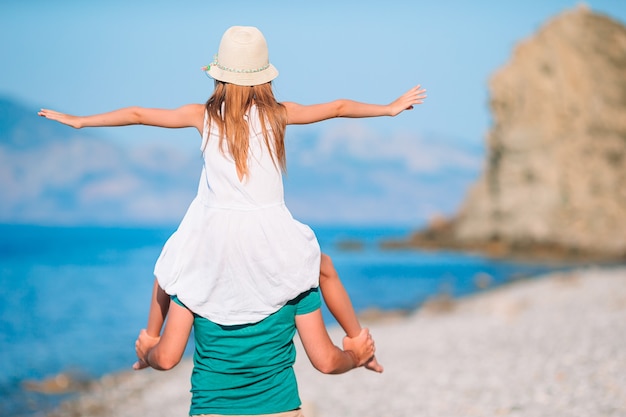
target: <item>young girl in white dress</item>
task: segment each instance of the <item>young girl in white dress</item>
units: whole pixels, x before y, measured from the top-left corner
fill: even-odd
[[[318,286],[330,311],[350,338],[358,336],[362,330],[347,294],[328,256],[322,254],[313,231],[292,217],[283,200],[282,172],[285,167],[285,127],[290,124],[308,124],[338,117],[358,118],[396,115],[425,100],[425,90],[418,85],[387,105],[369,104],[343,99],[321,104],[305,105],[274,100],[271,82],[279,73],[269,60],[266,42],[260,31],[252,27],[232,27],[225,32],[214,60],[204,71],[216,81],[214,93],[205,104],[189,104],[173,110],[135,107],[122,108],[111,112],[87,116],[74,116],[45,109],[40,110],[39,115],[76,128],[104,126],[146,125],[168,128],[194,127],[202,137],[201,148],[204,162],[197,194],[176,231],[166,243],[155,267],[155,281],[146,335],[157,343],[170,303],[170,296],[174,296],[194,313],[221,325],[239,325],[259,322],[305,291]],[[366,366],[371,370],[383,372],[374,357]],[[135,369],[147,366],[139,360]]]

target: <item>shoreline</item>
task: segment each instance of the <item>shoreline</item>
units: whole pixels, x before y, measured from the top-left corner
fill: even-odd
[[[456,232],[458,225],[458,218],[442,218],[433,220],[423,228],[414,231],[405,237],[388,238],[380,241],[380,247],[387,250],[404,249],[416,249],[430,251],[450,250],[477,253],[493,259],[508,259],[537,262],[564,262],[573,264],[596,263],[602,263],[611,264],[616,263],[623,264],[626,260],[626,253],[622,250],[610,250],[599,248],[585,248],[561,243],[554,241],[540,241],[524,240],[516,241],[511,239],[491,238],[480,238],[469,240],[459,239]]]
[[[363,325],[369,327],[377,342],[377,355],[386,370],[380,375],[361,369],[342,375],[322,375],[313,369],[296,339],[298,354],[295,366],[305,417],[396,416],[412,415],[429,416],[576,416],[580,415],[617,416],[626,415],[626,334],[626,265],[613,267],[595,267],[554,273],[507,283],[442,305],[426,304],[416,311],[404,314],[383,314],[373,318],[362,316]],[[91,383],[88,389],[50,413],[49,417],[72,416],[187,416],[190,398],[189,381],[192,365],[191,358],[187,358],[171,371],[125,371],[109,375]],[[343,334],[335,325],[328,330],[336,344],[340,344]]]

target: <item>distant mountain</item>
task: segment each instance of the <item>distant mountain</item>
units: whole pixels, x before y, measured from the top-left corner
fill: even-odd
[[[201,167],[200,155],[186,153],[172,145],[148,145],[124,147],[101,136],[97,129],[76,130],[39,117],[37,111],[10,99],[0,97],[0,223],[74,224],[177,224],[195,193]],[[417,136],[413,134],[386,134],[370,131],[357,121],[346,120],[329,128],[322,124],[312,128],[289,127],[287,141],[288,174],[285,178],[286,201],[295,217],[313,224],[417,224],[439,214],[446,214],[457,207],[470,183],[478,176],[483,149],[464,147],[443,138]]]
[[[155,146],[127,149],[95,135],[95,131],[74,129],[39,117],[35,111],[7,98],[0,98],[0,223],[70,224],[130,224],[172,223],[181,217],[195,190],[198,170],[188,169],[195,164],[199,168],[199,160],[172,149]]]
[[[41,145],[42,141],[48,143],[56,141],[60,141],[74,134],[72,128],[56,123],[51,123],[36,116],[38,109],[30,108],[9,98],[0,96],[0,145],[6,146],[12,149],[30,149]],[[39,138],[35,142],[33,138]]]
[[[487,137],[486,170],[471,190],[457,217],[447,223],[415,235],[412,243],[420,245],[438,242],[444,246],[485,249],[497,254],[525,254],[534,256],[626,258],[626,26],[607,16],[595,13],[583,5],[556,16],[516,47],[509,62],[490,79],[491,101],[494,124]]]
[[[479,176],[484,150],[480,147],[466,145],[433,135],[428,137],[405,133],[384,133],[368,130],[358,121],[343,121],[340,125],[331,130],[305,135],[298,134],[289,136],[287,141],[288,159],[288,174],[286,178],[286,199],[294,214],[314,223],[336,222],[341,223],[364,223],[417,225],[454,212],[462,200],[468,187]]]

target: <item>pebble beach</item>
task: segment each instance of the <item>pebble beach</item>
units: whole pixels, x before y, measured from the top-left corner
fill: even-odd
[[[425,303],[420,309],[410,313],[364,315],[361,322],[369,328],[376,341],[377,356],[385,368],[383,375],[360,369],[342,375],[322,375],[311,367],[298,341],[298,359],[295,366],[305,417],[395,417],[406,416],[461,417],[465,416],[586,417],[626,417],[626,268],[622,267],[589,268],[521,280],[458,300],[442,299]],[[172,371],[130,371],[108,375],[94,382],[74,400],[63,404],[49,417],[66,416],[188,416],[191,361],[186,359]],[[334,327],[329,330],[334,341],[340,344],[343,333]]]

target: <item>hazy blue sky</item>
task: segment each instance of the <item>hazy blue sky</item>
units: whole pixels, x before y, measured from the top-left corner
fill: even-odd
[[[532,35],[551,18],[580,4],[577,0],[375,1],[164,1],[158,0],[56,1],[0,0],[0,92],[33,108],[33,117],[40,106],[76,114],[88,114],[131,105],[173,108],[191,102],[205,102],[214,85],[199,68],[211,62],[224,30],[233,25],[259,26],[268,40],[271,61],[281,72],[274,85],[278,99],[310,104],[345,97],[370,102],[387,103],[419,82],[429,91],[426,103],[397,117],[355,121],[335,120],[311,127],[290,127],[288,131],[289,176],[286,185],[286,199],[296,217],[315,222],[396,222],[415,225],[439,213],[453,214],[482,167],[484,137],[489,128],[488,78],[509,59],[516,44]],[[118,151],[106,164],[106,178],[93,182],[70,182],[63,167],[73,164],[76,179],[93,178],[91,164],[102,164],[104,153],[71,159],[70,148],[83,146],[70,142],[59,148],[39,150],[42,154],[23,155],[17,152],[4,155],[6,178],[0,177],[0,190],[4,190],[0,207],[0,220],[5,221],[96,220],[109,219],[177,221],[193,194],[198,167],[179,162],[173,149],[197,158],[200,137],[193,130],[173,131],[142,127],[80,131],[139,146],[130,152]],[[626,23],[626,0],[588,0],[589,8]],[[156,166],[163,178],[173,178],[173,184],[133,175],[126,157],[132,157],[134,166]],[[65,197],[50,201],[48,191],[57,187],[74,200],[88,202],[68,211]],[[153,151],[142,148],[150,143],[167,143],[168,163],[160,162]]]
[[[403,115],[390,123],[387,119],[368,122],[375,127],[433,133],[460,141],[480,143],[489,125],[487,82],[489,76],[508,59],[515,43],[529,36],[549,18],[578,4],[577,0],[453,1],[320,1],[310,2],[282,1],[165,1],[157,0],[57,1],[1,0],[0,5],[0,54],[2,58],[0,91],[36,107],[46,106],[73,113],[92,113],[129,105],[172,107],[205,100],[212,90],[212,84],[199,69],[210,62],[224,30],[232,25],[255,25],[263,31],[269,43],[271,60],[281,72],[275,84],[278,99],[310,103],[344,97],[373,102],[388,102],[414,84],[420,83],[428,89],[429,101],[418,109],[419,115]],[[593,9],[626,22],[626,0],[594,0],[586,2]],[[115,136],[140,139],[147,131],[128,129],[111,132]],[[168,134],[149,130],[149,136],[164,136]]]

